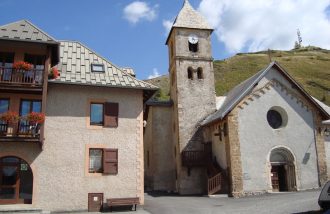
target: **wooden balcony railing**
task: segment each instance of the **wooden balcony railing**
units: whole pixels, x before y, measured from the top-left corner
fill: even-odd
[[[205,166],[206,164],[206,153],[203,151],[183,151],[182,154],[182,165],[186,167],[190,167]]]
[[[0,84],[16,84],[34,86],[42,86],[43,80],[44,70],[42,69],[34,69],[27,71],[19,71],[10,67],[0,67]]]
[[[31,125],[26,121],[19,121],[18,123],[12,124],[6,124],[2,122],[0,125],[0,141],[16,141],[14,140],[21,141],[39,141],[40,139],[41,124],[35,125]]]
[[[221,190],[221,173],[216,174],[215,176],[208,178],[208,195],[211,195]]]

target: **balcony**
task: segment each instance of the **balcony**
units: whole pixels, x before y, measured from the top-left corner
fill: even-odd
[[[41,124],[35,125],[31,125],[26,121],[21,120],[21,121],[12,124],[0,123],[0,142],[34,142],[39,143],[41,142],[40,137],[41,128]]]
[[[207,159],[206,153],[203,151],[183,151],[182,154],[182,165],[186,167],[202,167],[206,165]]]
[[[44,74],[44,69],[33,69],[26,71],[22,71],[14,69],[11,67],[0,67],[0,86],[3,90],[3,88],[7,88],[9,89],[13,87],[16,89],[23,89],[40,90],[42,89]]]

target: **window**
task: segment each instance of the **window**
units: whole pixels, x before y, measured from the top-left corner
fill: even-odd
[[[286,126],[288,119],[287,113],[286,112],[283,108],[276,106],[277,107],[272,107],[267,113],[267,120],[269,125],[274,129],[277,129]]]
[[[103,172],[103,168],[102,164],[103,160],[103,149],[90,149],[89,152],[89,173],[99,173]]]
[[[99,125],[103,126],[104,124],[104,104],[102,103],[91,103],[90,112],[90,125]]]
[[[0,78],[5,81],[9,81],[11,80],[12,68],[14,60],[14,53],[8,53],[0,52],[0,68],[4,68],[4,69],[3,73],[2,73]]]
[[[193,80],[193,72],[192,68],[189,67],[188,70],[188,79]]]
[[[45,67],[45,56],[41,55],[36,55],[26,54],[25,57],[24,61],[25,61],[31,64],[35,70],[29,71],[24,72],[24,75],[25,79],[30,79],[31,82],[34,78],[34,80],[36,83],[40,83],[42,82],[43,74]]]
[[[21,100],[20,109],[20,116],[25,116],[30,113],[33,112],[41,112],[41,101],[39,100]],[[30,128],[30,125],[28,121],[23,119],[21,119],[19,123],[19,131],[20,133],[24,133],[29,132]]]
[[[275,129],[279,128],[282,124],[282,118],[279,112],[278,112],[274,110],[269,110],[267,114],[267,119],[270,126],[274,129]]]
[[[9,99],[0,99],[0,114],[7,112],[9,109]],[[7,132],[7,122],[5,121],[0,120],[0,133],[2,133],[2,134]]]
[[[28,113],[35,112],[41,112],[41,101],[39,100],[21,100],[20,116],[24,116],[28,114]]]
[[[90,148],[89,151],[89,163],[88,172],[91,173],[116,174],[118,174],[118,149],[106,149],[94,148]]]
[[[188,41],[189,45],[189,51],[194,52],[198,52],[198,43],[193,44],[189,42]]]
[[[118,127],[119,103],[114,103],[106,102],[104,103],[91,103],[90,106],[90,125],[95,125],[107,127]]]
[[[45,56],[41,55],[37,55],[25,54],[25,56],[24,61],[25,61],[33,65],[33,69],[34,68],[38,70],[44,70],[45,66],[44,63],[45,65]]]
[[[103,64],[91,64],[91,71],[94,72],[105,72],[105,68]]]
[[[197,71],[198,80],[199,79],[203,79],[203,69],[202,68],[198,68]]]
[[[0,99],[0,114],[7,112],[9,109],[9,99]]]

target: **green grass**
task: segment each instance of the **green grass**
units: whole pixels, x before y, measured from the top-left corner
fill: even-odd
[[[310,94],[330,106],[330,51],[315,47],[305,47],[300,49],[296,49],[289,51],[270,51],[272,60],[275,60]],[[250,53],[241,53],[224,60],[214,60],[215,86],[217,96],[225,95],[230,90],[241,82],[255,74],[257,72],[266,67],[269,63],[268,51],[260,51],[262,52]],[[164,76],[148,81],[162,88],[158,95],[158,100],[164,100],[169,99],[169,85],[168,76]]]

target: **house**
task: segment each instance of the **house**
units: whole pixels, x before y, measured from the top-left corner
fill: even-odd
[[[166,42],[169,49],[170,102],[147,101],[147,123],[145,134],[145,177],[147,189],[153,190],[178,192],[180,194],[203,194],[226,193],[232,196],[236,197],[267,192],[293,191],[317,188],[328,180],[328,165],[324,135],[324,125],[322,121],[329,120],[329,113],[296,82],[277,62],[271,62],[267,67],[234,88],[225,97],[215,97],[213,62],[210,38],[213,30],[199,13],[193,9],[189,2],[185,0],[184,4],[174,22]]]
[[[139,197],[141,205],[144,201],[143,156],[143,106],[146,101],[158,89],[154,86],[136,79],[133,70],[128,68],[123,69],[113,64],[86,46],[76,41],[59,41],[53,38],[28,21],[22,20],[0,26],[0,109],[1,117],[0,132],[0,204],[13,204],[14,209],[19,204],[28,204],[23,208],[39,209],[49,211],[99,210],[105,200],[109,198]],[[58,70],[60,76],[56,75]]]

